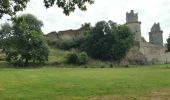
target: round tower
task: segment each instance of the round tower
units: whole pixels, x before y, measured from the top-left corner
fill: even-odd
[[[159,22],[157,25],[155,22],[151,29],[151,32],[149,32],[149,42],[152,44],[163,46],[163,35],[162,37],[163,32],[160,27],[160,26]]]
[[[134,34],[135,38],[135,40],[140,42],[141,40],[141,23],[142,22],[138,21],[138,13],[134,13],[134,12],[132,9],[130,13],[127,12],[126,15],[126,24],[131,30]]]

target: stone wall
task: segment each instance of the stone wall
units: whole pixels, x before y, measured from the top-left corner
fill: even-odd
[[[151,44],[147,42],[141,42],[139,46],[135,46],[128,52],[127,56],[127,60],[128,60],[130,64],[161,64],[170,63],[170,54],[169,52],[165,52],[166,50],[166,48],[162,46]]]
[[[60,39],[73,39],[79,37],[80,37],[84,34],[82,34],[82,30],[78,29],[79,30],[73,30],[59,31],[58,34]]]
[[[155,22],[151,29],[151,32],[149,32],[149,42],[152,44],[163,46],[163,37],[162,34],[163,36],[163,31],[161,30],[160,25],[159,23],[156,24]]]
[[[163,37],[161,32],[157,32],[151,33],[150,31],[149,36],[149,40],[151,44],[153,44],[163,46]]]
[[[162,46],[152,44],[145,42],[141,42],[140,52],[142,52],[146,57],[148,61],[149,62],[155,64],[153,63],[159,64],[170,63],[170,53],[168,52],[166,52],[166,48]]]
[[[127,58],[124,60],[127,60],[128,64],[136,65],[140,64],[141,65],[148,64],[147,57],[146,59],[145,54],[144,56],[142,52],[140,52],[140,47],[136,45],[137,46],[132,47],[127,54],[125,58]],[[125,62],[127,61],[122,61]]]
[[[45,36],[48,42],[49,43],[53,43],[57,41],[58,39],[59,41],[59,37],[57,33],[57,32],[54,31],[54,32],[49,33],[46,35]]]
[[[140,43],[141,39],[141,22],[135,21],[137,22],[126,23],[126,24],[134,34],[135,40],[135,41],[139,41]]]
[[[48,42],[51,43],[57,42],[59,40],[66,40],[75,39],[83,36],[83,30],[79,29],[77,30],[71,30],[59,31],[58,33],[54,31],[54,32],[49,33],[46,35],[45,36]]]
[[[126,15],[126,24],[131,30],[134,34],[135,38],[135,40],[140,42],[141,40],[141,23],[142,22],[138,21],[138,15],[139,14],[135,13],[134,12],[132,9],[130,13],[127,12]]]

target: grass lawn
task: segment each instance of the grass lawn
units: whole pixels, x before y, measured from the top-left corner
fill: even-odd
[[[165,65],[160,66],[155,66],[146,67],[122,68],[66,68],[40,68],[20,69],[8,68],[0,67],[0,100],[170,100],[170,69],[165,67]]]

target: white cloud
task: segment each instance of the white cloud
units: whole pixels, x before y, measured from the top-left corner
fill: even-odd
[[[65,16],[62,11],[63,10],[56,7],[57,6],[47,9],[44,7],[43,0],[31,0],[31,1],[28,5],[27,9],[23,12],[21,13],[31,13],[38,17],[38,18],[44,22],[44,26],[43,29],[44,33],[48,33],[52,31],[57,31],[69,29],[76,29],[80,27],[82,23],[90,22],[93,26],[97,21],[106,20],[104,21],[112,20],[120,24],[126,23],[125,22],[125,16],[126,12],[132,10],[132,9],[139,13],[139,19],[142,23],[142,36],[144,36],[147,40],[148,42],[149,35],[148,37],[148,33],[154,22],[160,22],[161,27],[164,32],[164,41],[165,43],[167,37],[168,37],[170,30],[170,22],[169,24],[170,18],[170,1],[168,0],[95,0],[95,4],[88,6],[88,10],[84,12],[77,10],[73,13],[70,14],[70,16]],[[4,22],[7,18],[3,18],[0,23]]]

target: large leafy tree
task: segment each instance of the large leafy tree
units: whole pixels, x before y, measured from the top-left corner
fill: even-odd
[[[87,52],[87,54],[91,56],[92,57],[99,59],[106,60],[115,60],[120,61],[125,55],[132,46],[133,44],[133,34],[129,29],[127,26],[123,25],[116,25],[115,23],[108,21],[110,22],[101,21],[96,24],[94,28],[92,28],[88,35],[83,46],[83,50]]]
[[[91,4],[95,2],[92,0],[44,0],[44,5],[47,9],[48,8],[52,6],[57,5],[58,7],[63,9],[63,13],[67,15],[71,14],[69,13],[72,12],[76,9],[77,6],[80,10],[86,10],[87,8],[85,4],[87,3]],[[1,19],[3,15],[6,14],[11,16],[15,15],[16,12],[21,11],[25,8],[26,8],[27,4],[30,0],[0,0],[0,17]]]
[[[13,21],[12,36],[8,38],[7,39],[5,51],[7,56],[7,61],[12,64],[20,66],[27,66],[30,64],[28,63],[39,64],[44,64],[48,59],[49,52],[48,47],[43,35],[41,28],[43,25],[43,23],[31,14],[26,14],[19,17],[18,17]]]

